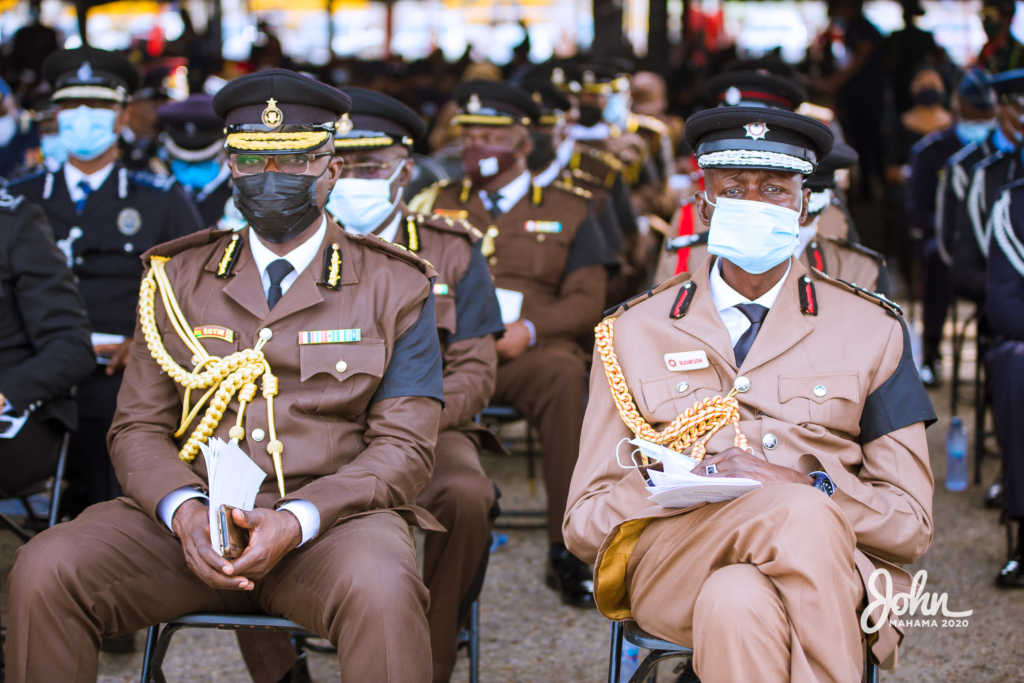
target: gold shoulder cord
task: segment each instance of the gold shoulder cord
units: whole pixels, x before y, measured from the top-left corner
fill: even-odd
[[[269,338],[260,338],[252,349],[241,350],[223,358],[211,356],[197,339],[188,334],[189,326],[177,302],[165,271],[166,257],[152,256],[150,271],[141,285],[139,310],[142,330],[152,357],[169,376],[185,388],[181,423],[173,437],[181,438],[208,398],[211,402],[201,421],[180,450],[179,459],[190,464],[199,452],[201,443],[206,443],[219,424],[236,390],[239,403],[236,425],[229,430],[229,438],[236,443],[245,437],[243,419],[246,406],[256,395],[256,380],[262,375],[263,395],[267,402],[270,441],[266,447],[273,459],[280,495],[285,496],[282,462],[283,445],[276,437],[272,397],[278,394],[278,382],[261,350]],[[178,335],[198,361],[193,372],[187,371],[175,362],[164,346],[155,318],[155,296],[158,289],[169,319]],[[189,410],[192,389],[207,390],[201,399]]]
[[[613,398],[620,416],[636,437],[667,447],[680,453],[694,443],[690,458],[701,461],[706,453],[706,443],[716,432],[730,422],[734,425],[736,433],[734,443],[736,447],[749,451],[747,439],[741,432],[739,426],[739,403],[734,397],[737,392],[735,388],[725,397],[717,396],[699,401],[684,413],[675,418],[664,431],[658,432],[641,416],[627,386],[625,379],[613,348],[613,334],[614,318],[607,318],[596,327],[596,344],[600,353]],[[650,464],[645,456],[641,455],[644,465]]]

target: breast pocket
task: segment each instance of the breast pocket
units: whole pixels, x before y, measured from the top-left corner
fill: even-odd
[[[811,423],[847,433],[855,433],[858,428],[861,410],[858,374],[854,372],[787,375],[779,375],[779,398],[781,406],[780,416],[783,421],[795,424]]]
[[[651,422],[669,422],[701,400],[721,394],[722,381],[715,367],[710,366],[702,369],[682,372],[674,372],[640,380],[645,412]]]
[[[173,328],[163,330],[162,338],[166,350],[179,365],[190,371],[195,367],[193,351],[189,348]],[[197,343],[202,346],[210,356],[221,358],[228,356],[238,351],[238,341],[236,332],[230,341],[216,337],[196,339]]]
[[[570,249],[570,242],[560,233],[538,233],[530,235],[529,240],[532,240],[532,249],[535,254],[534,263],[534,273],[537,278],[551,285],[556,285],[561,282],[566,268]]]
[[[296,400],[301,410],[309,414],[338,415],[348,418],[354,417],[365,411],[370,399],[377,388],[384,372],[386,351],[384,340],[364,339],[355,343],[301,345],[300,350],[300,373],[301,386]]]

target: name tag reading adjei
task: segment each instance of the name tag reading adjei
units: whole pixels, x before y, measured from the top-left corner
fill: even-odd
[[[709,362],[705,351],[690,351],[665,354],[664,359],[668,370],[673,371],[685,371],[705,368],[709,367]]]
[[[303,331],[299,332],[299,345],[315,344],[355,342],[361,341],[361,329],[339,329],[337,330],[311,331]]]
[[[525,228],[527,232],[536,233],[560,233],[562,230],[562,225],[560,222],[550,221],[531,221],[525,221]]]

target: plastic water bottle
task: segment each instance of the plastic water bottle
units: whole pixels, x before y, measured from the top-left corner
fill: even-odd
[[[639,667],[639,647],[623,640],[623,645],[620,666],[620,683],[624,683],[630,680],[630,679]]]
[[[948,431],[946,435],[946,445],[947,463],[945,487],[950,491],[962,491],[966,489],[968,481],[967,468],[967,431],[959,417],[953,417]]]

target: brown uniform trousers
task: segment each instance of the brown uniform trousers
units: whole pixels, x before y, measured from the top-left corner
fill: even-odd
[[[10,580],[11,595],[6,650],[9,682],[95,681],[100,637],[128,633],[191,611],[262,612],[288,617],[338,646],[344,681],[430,681],[430,646],[425,613],[429,599],[418,573],[409,522],[438,530],[435,520],[411,503],[430,477],[441,402],[441,374],[429,279],[435,272],[421,260],[375,238],[354,238],[329,221],[322,256],[305,269],[273,310],[268,309],[259,273],[248,247],[249,232],[240,233],[236,262],[218,279],[231,236],[208,230],[154,249],[167,257],[166,272],[188,325],[220,327],[233,334],[200,340],[210,354],[221,357],[251,346],[262,328],[274,333],[262,352],[280,383],[274,406],[277,436],[284,445],[283,468],[287,495],[280,499],[273,465],[259,430],[268,430],[267,402],[259,393],[245,411],[243,448],[268,475],[256,499],[257,507],[274,508],[290,500],[305,499],[317,508],[321,521],[318,535],[289,554],[250,592],[217,591],[202,583],[186,565],[180,542],[155,514],[163,496],[185,485],[205,490],[207,473],[202,455],[189,464],[180,460],[173,434],[180,422],[183,391],[152,358],[138,327],[108,445],[126,497],[92,507],[75,520],[44,532],[18,551]],[[190,351],[176,335],[157,295],[156,323],[168,353],[179,366],[192,368]],[[359,343],[299,345],[300,331],[360,329]],[[212,435],[226,441],[237,416],[233,400]],[[334,244],[339,246],[341,268],[336,290],[329,285],[329,265]]]
[[[604,303],[607,277],[606,266],[615,264],[615,256],[607,249],[589,207],[585,191],[554,184],[546,188],[533,187],[511,210],[494,219],[485,208],[476,189],[466,183],[441,187],[433,205],[422,210],[464,218],[487,234],[482,244],[496,287],[523,293],[521,319],[530,321],[536,329],[537,344],[520,356],[499,365],[493,403],[513,406],[540,432],[548,506],[548,534],[551,544],[562,542],[561,524],[568,488],[579,449],[579,435],[582,422],[586,380],[585,360],[575,340],[598,323]]]
[[[804,473],[825,470],[838,488],[833,497],[804,484],[769,485],[732,501],[673,511],[650,502],[641,472],[616,464],[617,446],[634,434],[618,414],[605,372],[594,369],[581,449],[564,526],[567,545],[578,557],[595,562],[595,599],[602,613],[615,620],[634,618],[649,633],[695,648],[695,670],[705,683],[745,681],[858,682],[864,652],[858,618],[866,581],[876,566],[890,570],[897,591],[909,588],[910,576],[894,564],[914,562],[926,551],[932,537],[931,504],[933,488],[923,422],[935,416],[913,368],[903,324],[875,303],[820,279],[807,281],[803,267],[795,262],[741,368],[737,369],[730,339],[709,292],[710,258],[694,274],[688,309],[680,310],[679,298],[686,275],[676,277],[614,319],[614,348],[629,391],[643,419],[659,430],[700,400],[726,394],[740,374],[749,380],[749,390],[739,394],[740,427],[756,457]],[[681,372],[667,371],[663,354],[704,350],[709,367]],[[891,660],[901,635],[887,624],[871,642],[873,657]],[[709,440],[708,453],[714,454],[733,446],[734,430],[728,425]],[[801,290],[817,315],[802,311]]]
[[[478,451],[482,440],[490,449],[501,448],[488,430],[473,423],[473,417],[486,406],[494,389],[497,361],[493,335],[504,328],[486,265],[473,245],[479,233],[463,221],[412,214],[405,208],[394,243],[414,251],[436,269],[435,310],[442,347],[445,407],[442,411],[433,474],[415,501],[437,519],[447,531],[430,531],[425,535],[423,579],[431,595],[427,616],[431,641],[433,682],[448,681],[454,666],[461,608],[487,552],[490,536],[489,514],[496,498],[494,486],[482,469]],[[294,664],[296,656],[288,634],[238,632],[238,640],[254,683],[276,683]]]

